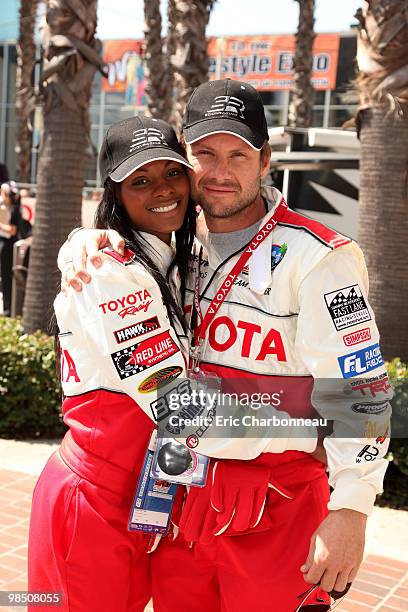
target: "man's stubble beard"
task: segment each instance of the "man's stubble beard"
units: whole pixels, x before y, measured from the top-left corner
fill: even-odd
[[[257,199],[261,190],[261,173],[260,173],[256,182],[255,181],[246,189],[237,194],[237,199],[232,204],[224,205],[220,202],[211,202],[204,194],[203,190],[196,188],[193,179],[190,183],[191,187],[191,195],[194,201],[201,206],[206,216],[219,219],[232,217],[250,207]]]

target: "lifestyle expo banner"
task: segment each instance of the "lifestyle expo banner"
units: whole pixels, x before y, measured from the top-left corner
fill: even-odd
[[[295,49],[295,35],[258,35],[256,36],[240,36],[216,38],[209,38],[208,43],[209,65],[209,79],[230,77],[250,83],[260,91],[287,90],[293,86],[293,61]],[[144,84],[143,49],[143,40],[112,40],[104,42],[103,58],[109,69],[109,77],[102,80],[102,90],[108,92],[125,92],[126,104],[145,105]],[[335,90],[340,37],[338,33],[320,34],[315,37],[313,60],[313,73],[312,80],[315,88],[319,90]]]

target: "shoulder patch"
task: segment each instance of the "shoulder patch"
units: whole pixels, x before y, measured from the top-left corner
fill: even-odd
[[[284,226],[296,229],[301,229],[313,236],[329,248],[334,249],[352,242],[350,238],[338,233],[334,230],[326,226],[319,222],[309,218],[301,214],[288,209],[278,224]]]
[[[116,252],[110,247],[106,247],[102,252],[107,255],[111,257],[118,262],[125,266],[131,264],[134,260],[135,254],[129,248],[125,247],[123,256]]]

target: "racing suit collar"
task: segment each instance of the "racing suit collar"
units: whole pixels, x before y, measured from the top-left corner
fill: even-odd
[[[169,267],[174,257],[174,250],[172,246],[168,245],[156,236],[147,232],[141,231],[133,232],[140,237],[147,253],[152,260],[157,266],[162,274],[166,276]]]
[[[271,256],[271,252],[273,241],[273,231],[254,252],[249,261],[249,287],[256,293],[263,294],[265,290],[272,283]],[[198,240],[206,249],[210,267],[215,268],[223,262],[218,255],[211,247],[211,235],[206,224],[204,215],[202,211],[197,220],[197,230],[196,235]],[[263,187],[261,192],[266,201],[268,208],[268,212],[263,218],[259,220],[259,227],[272,217],[283,196],[280,191],[273,187]],[[236,262],[239,254],[228,261],[224,271],[226,275]],[[228,232],[224,235],[228,238]],[[246,244],[242,244],[242,249],[245,245]]]
[[[271,255],[273,242],[273,231],[259,246],[253,253],[248,265],[249,271],[248,277],[250,289],[257,294],[264,294],[265,290],[271,285],[272,281]],[[262,195],[265,199],[268,207],[268,212],[261,221],[260,225],[264,223],[272,217],[276,209],[283,197],[281,193],[274,187],[264,187],[262,190]]]

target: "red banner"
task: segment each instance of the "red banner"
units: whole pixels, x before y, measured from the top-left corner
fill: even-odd
[[[295,35],[255,35],[218,38],[210,38],[208,49],[210,60],[209,74],[211,79],[222,78],[231,78],[248,82],[260,91],[281,90],[291,89],[293,81],[293,61],[295,50]],[[318,34],[315,39],[313,53],[313,75],[312,80],[315,88],[320,90],[335,89],[336,81],[340,34]]]
[[[208,49],[210,62],[209,71],[209,79],[229,77],[250,83],[260,91],[283,90],[291,89],[293,81],[293,61],[295,50],[295,35],[255,35],[218,38],[209,38]],[[116,40],[104,42],[103,60],[109,65],[109,79],[103,79],[103,90],[109,92],[126,92],[126,100],[128,104],[144,105],[144,73],[141,55],[143,40]],[[336,81],[340,35],[336,33],[330,34],[318,34],[315,39],[313,54],[313,73],[312,80],[316,90],[335,90]]]

